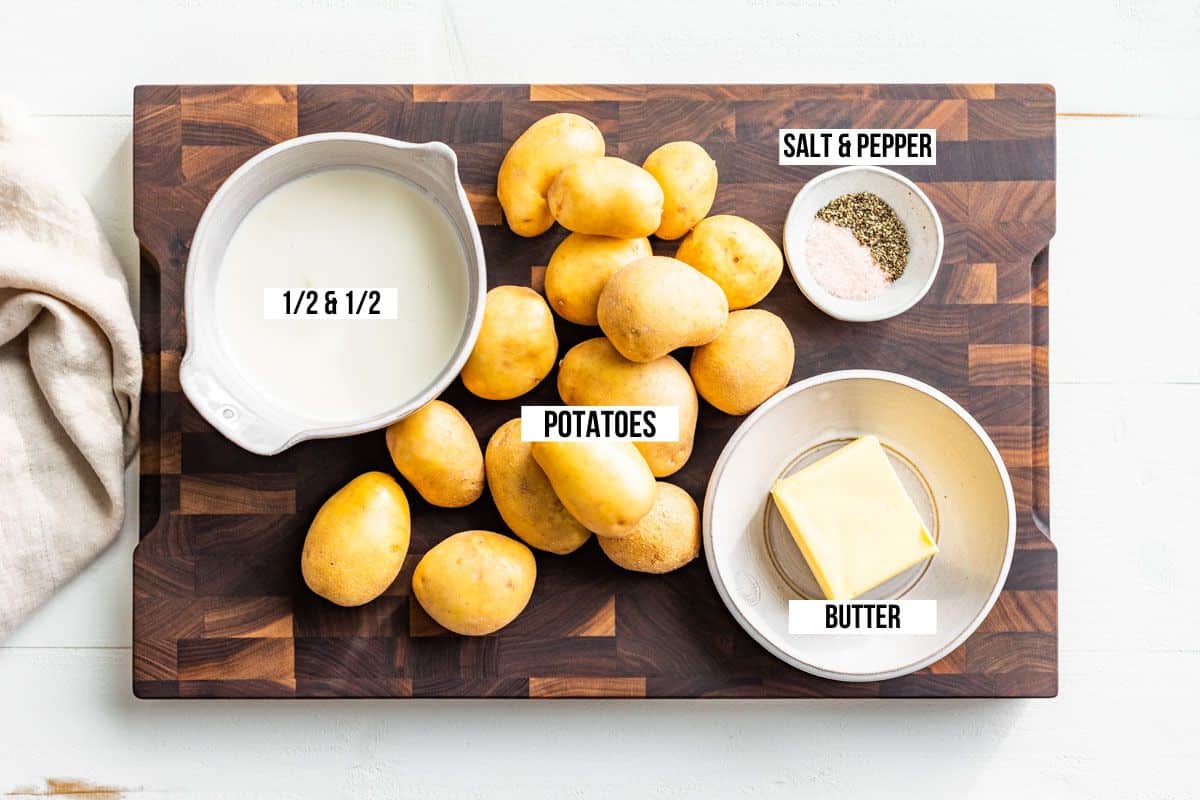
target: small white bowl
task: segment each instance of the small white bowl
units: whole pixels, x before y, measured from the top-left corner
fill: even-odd
[[[894,171],[875,166],[849,166],[828,171],[809,181],[796,195],[785,221],[783,243],[790,271],[801,291],[815,306],[836,319],[854,322],[879,321],[899,315],[920,301],[932,286],[942,258],[944,243],[943,227],[935,207],[924,193],[911,181]],[[834,199],[843,195],[864,191],[874,193],[891,206],[905,226],[910,246],[910,254],[905,272],[877,298],[863,301],[843,299],[828,292],[814,279],[806,260],[806,238],[818,211]]]
[[[234,443],[254,453],[271,456],[307,439],[348,436],[382,428],[408,415],[438,396],[457,376],[473,348],[481,324],[486,292],[486,264],[480,233],[459,174],[455,152],[442,142],[412,143],[357,132],[332,132],[302,136],[276,144],[249,159],[230,175],[213,196],[200,219],[189,250],[185,282],[186,351],[179,370],[183,393],[206,421]],[[275,189],[295,179],[328,168],[349,166],[375,169],[395,175],[415,187],[446,214],[460,238],[467,291],[465,323],[451,357],[431,383],[413,397],[401,398],[393,408],[366,418],[348,421],[312,419],[280,406],[235,365],[219,334],[216,310],[217,281],[225,249],[244,217],[259,201]]]
[[[948,396],[919,381],[892,373],[870,370],[849,370],[818,375],[785,388],[748,417],[734,433],[716,463],[706,494],[703,519],[704,548],[711,575],[722,599],[739,624],[767,650],[790,665],[820,677],[850,682],[884,680],[908,674],[938,661],[962,644],[986,617],[1004,587],[1017,537],[1013,487],[1000,454],[978,422]],[[863,595],[863,600],[926,599],[937,600],[937,633],[930,635],[861,634],[855,635],[795,635],[788,633],[788,602],[795,599],[821,599],[820,589],[768,493],[775,480],[790,474],[853,439],[870,433],[878,436],[900,478],[939,545],[939,553]]]

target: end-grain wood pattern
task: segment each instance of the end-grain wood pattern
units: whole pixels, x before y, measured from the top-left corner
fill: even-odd
[[[1055,225],[1055,95],[1047,86],[978,85],[682,86],[139,86],[134,97],[135,225],[142,247],[141,325],[146,369],[142,424],[141,541],[134,555],[134,690],[142,697],[820,697],[1046,696],[1057,692],[1057,562],[1047,523],[1047,247]],[[409,597],[410,574],[421,554],[452,532],[470,528],[505,529],[488,495],[464,510],[432,509],[413,492],[412,552],[391,590],[362,609],[340,609],[307,592],[299,573],[299,552],[308,523],[325,497],[362,470],[392,470],[381,433],[302,444],[272,459],[245,453],[212,430],[181,395],[177,369],[186,344],[182,313],[184,266],[196,223],[214,190],[244,159],[288,137],[323,131],[356,130],[413,141],[442,140],[453,146],[484,240],[491,284],[533,284],[564,231],[524,240],[504,228],[493,181],[510,141],[538,117],[565,109],[585,114],[602,128],[610,152],[637,161],[664,141],[686,138],[701,142],[718,162],[721,180],[714,211],[747,215],[777,240],[793,193],[824,168],[782,167],[775,162],[778,127],[934,127],[940,137],[938,165],[899,168],[927,191],[943,218],[946,240],[943,268],[926,301],[895,320],[857,325],[833,321],[808,304],[786,275],[762,305],[785,318],[797,342],[794,381],[835,368],[866,367],[902,372],[940,387],[965,405],[994,437],[1012,473],[1020,518],[1017,548],[1006,590],[978,632],[948,658],[911,676],[876,684],[840,684],[805,675],[772,658],[741,631],[719,600],[702,559],[669,576],[626,573],[607,561],[594,542],[567,558],[538,553],[539,580],[527,612],[497,635],[472,639],[449,635]],[[690,464],[672,479],[700,501],[714,461],[740,420],[704,406]],[[510,403],[479,401],[456,382],[443,396],[465,412],[482,443],[524,403],[557,403],[553,374],[529,396]],[[561,350],[596,334],[559,320]],[[657,252],[672,254],[675,244],[655,242]]]

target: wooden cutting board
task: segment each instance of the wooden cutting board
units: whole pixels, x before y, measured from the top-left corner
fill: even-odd
[[[988,85],[504,86],[142,86],[134,96],[134,220],[142,251],[141,327],[146,376],[142,409],[141,540],[134,557],[134,692],[141,697],[844,697],[1051,696],[1057,693],[1057,559],[1048,534],[1047,373],[1047,246],[1055,227],[1055,99],[1050,86]],[[938,164],[899,169],[920,184],[938,208],[945,226],[945,256],[936,284],[923,302],[899,318],[876,324],[838,323],[809,305],[786,273],[762,305],[786,319],[797,341],[794,379],[851,367],[889,369],[929,382],[957,399],[979,419],[997,444],[1011,472],[1019,515],[1017,548],[1004,593],[986,621],[963,646],[927,670],[880,684],[835,683],[798,672],[767,654],[740,629],[718,598],[703,559],[661,578],[625,572],[610,564],[593,541],[570,557],[538,555],[539,580],[529,607],[515,623],[492,637],[462,638],[441,631],[408,595],[411,572],[420,555],[450,533],[469,528],[505,529],[488,495],[464,510],[435,510],[413,493],[412,551],[400,577],[382,598],[358,610],[335,607],[308,592],[299,575],[299,555],[306,528],[321,502],[351,477],[368,469],[392,470],[381,432],[340,440],[305,442],[276,457],[252,456],[213,432],[179,391],[178,368],[184,347],[183,280],[189,244],[198,219],[217,186],[248,157],[288,137],[347,129],[413,141],[442,140],[454,148],[481,228],[491,284],[535,284],[563,230],[524,240],[505,229],[494,193],[496,171],[507,147],[530,123],[548,113],[570,110],[596,121],[612,152],[638,163],[661,142],[685,138],[702,143],[718,162],[721,181],[713,213],[738,213],[762,225],[778,242],[792,195],[822,168],[780,167],[776,157],[777,128],[922,127],[938,130]],[[739,420],[703,406],[693,457],[673,478],[701,503],[711,467]],[[466,413],[482,443],[524,403],[558,403],[553,374],[533,393],[510,403],[478,400],[456,382],[443,397]],[[562,351],[597,332],[558,321]],[[675,243],[655,243],[657,252],[673,254]]]

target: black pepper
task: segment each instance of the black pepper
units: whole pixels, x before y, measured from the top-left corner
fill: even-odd
[[[870,250],[872,257],[893,282],[904,273],[910,251],[906,229],[892,207],[872,192],[859,192],[840,196],[829,203],[817,212],[816,217],[825,222],[846,228],[851,231],[859,243]]]

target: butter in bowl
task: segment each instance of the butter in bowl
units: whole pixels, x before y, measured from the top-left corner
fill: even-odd
[[[912,378],[875,370],[849,370],[818,375],[787,387],[749,416],[733,435],[716,463],[708,488],[703,517],[704,545],[710,571],[721,598],[742,627],[771,653],[799,669],[836,681],[873,681],[899,677],[934,663],[958,647],[983,621],[1004,586],[1015,544],[1016,518],[1012,485],[1000,454],[977,421],[945,394]],[[789,632],[789,603],[807,600],[901,601],[936,601],[936,629],[932,635],[871,631],[850,638],[832,633],[800,634]]]
[[[773,484],[771,496],[827,600],[849,600],[857,597],[934,556],[938,550],[936,542],[875,435],[862,436]]]

